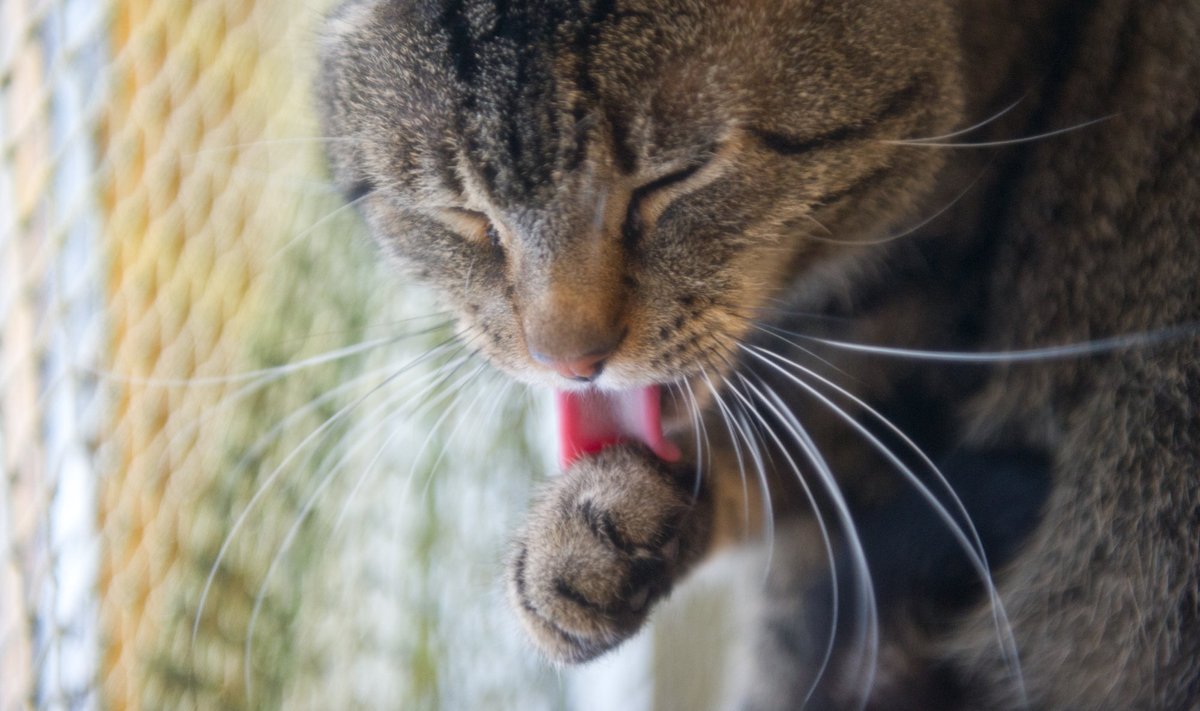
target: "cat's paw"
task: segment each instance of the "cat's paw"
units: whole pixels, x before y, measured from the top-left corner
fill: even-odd
[[[566,473],[550,482],[533,506],[527,524],[518,538],[508,572],[508,585],[511,601],[538,648],[558,664],[588,661],[624,641],[641,626],[653,604],[664,596],[683,572],[701,556],[707,544],[711,513],[703,497],[695,496],[694,477],[676,475],[640,446],[617,446],[575,462]]]

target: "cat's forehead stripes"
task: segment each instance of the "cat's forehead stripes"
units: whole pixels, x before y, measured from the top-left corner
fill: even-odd
[[[490,0],[448,0],[436,20],[442,31],[461,93],[455,124],[464,136],[466,153],[492,199],[505,206],[541,200],[554,188],[555,177],[578,168],[588,155],[588,145],[597,136],[597,117],[603,118],[614,162],[625,173],[636,168],[636,150],[631,146],[627,117],[601,99],[595,55],[603,34],[633,17],[620,13],[614,0],[600,0],[590,5],[554,0],[527,2],[501,2]]]

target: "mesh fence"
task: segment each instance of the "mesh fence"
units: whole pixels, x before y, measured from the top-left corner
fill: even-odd
[[[287,0],[0,0],[0,709],[334,708],[606,708],[671,707],[649,682],[653,642],[636,643],[622,657],[576,677],[549,671],[527,651],[505,609],[499,582],[504,543],[527,499],[531,475],[551,467],[528,396],[448,344],[449,327],[420,295],[397,287],[325,178],[311,105],[314,36],[324,7]],[[680,676],[679,686],[708,689],[713,674],[689,662],[704,685]],[[675,695],[684,708],[699,708],[693,695]]]

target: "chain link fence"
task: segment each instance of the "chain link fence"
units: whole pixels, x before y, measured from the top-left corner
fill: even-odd
[[[486,709],[696,707],[724,660],[718,653],[680,665],[645,637],[616,659],[578,675],[550,671],[529,653],[507,612],[499,582],[505,541],[525,506],[532,475],[553,466],[536,401],[448,343],[449,326],[421,296],[397,286],[326,179],[311,104],[312,51],[323,6],[282,0],[0,0],[0,709],[288,709],[417,708]]]

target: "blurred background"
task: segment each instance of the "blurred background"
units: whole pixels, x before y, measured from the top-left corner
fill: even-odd
[[[397,282],[327,180],[311,97],[315,39],[327,2],[284,0],[0,0],[0,709],[698,709],[722,706],[739,653],[729,598],[757,563],[735,560],[707,570],[657,614],[653,630],[584,670],[554,671],[529,650],[507,609],[500,580],[507,540],[523,515],[532,487],[555,466],[546,396],[512,385],[451,343],[452,325],[423,294]]]

